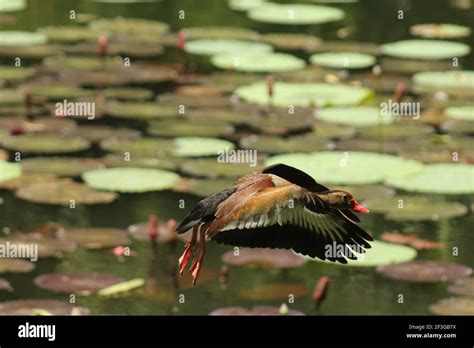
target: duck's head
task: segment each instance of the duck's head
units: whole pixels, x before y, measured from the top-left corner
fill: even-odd
[[[333,208],[340,209],[350,209],[365,214],[369,213],[369,210],[356,201],[352,194],[346,191],[340,190],[332,190],[325,193],[326,198],[326,202]]]

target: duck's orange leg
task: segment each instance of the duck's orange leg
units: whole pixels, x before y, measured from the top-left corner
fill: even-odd
[[[199,238],[199,246],[198,253],[197,257],[193,260],[193,263],[190,268],[190,272],[192,273],[193,281],[193,285],[195,284],[199,275],[202,265],[205,253],[205,249],[206,229],[204,227],[200,229]]]
[[[179,259],[179,272],[181,276],[189,260],[192,255],[193,248],[196,242],[197,238],[197,234],[199,226],[194,226],[193,228],[191,240],[185,244],[185,250],[182,255]]]

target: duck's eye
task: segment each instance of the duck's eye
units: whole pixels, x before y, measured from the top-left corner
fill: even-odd
[[[342,198],[345,203],[348,203],[348,196],[347,195],[343,195]]]

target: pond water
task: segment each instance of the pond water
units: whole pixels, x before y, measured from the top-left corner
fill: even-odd
[[[218,280],[222,254],[234,248],[209,242],[204,266],[209,276],[204,275],[194,288],[188,283],[181,289],[176,289],[171,274],[184,244],[179,241],[174,253],[169,245],[160,243],[155,255],[148,242],[133,241],[131,248],[139,255],[121,260],[103,250],[88,250],[81,248],[58,259],[52,258],[39,260],[33,272],[22,274],[2,274],[13,286],[14,292],[0,291],[0,302],[17,299],[44,298],[68,300],[68,296],[41,289],[32,284],[37,275],[49,273],[109,273],[126,279],[143,278],[149,280],[147,295],[135,293],[124,296],[119,300],[92,296],[77,297],[77,305],[90,308],[93,314],[207,314],[217,308],[232,306],[279,305],[288,300],[288,295],[278,299],[247,299],[242,296],[243,291],[275,283],[301,284],[309,290],[305,295],[297,297],[288,307],[310,314],[316,314],[310,292],[321,276],[328,276],[330,280],[328,296],[321,309],[321,314],[430,314],[429,306],[441,299],[451,296],[447,290],[449,282],[427,283],[409,282],[389,279],[375,272],[374,268],[339,266],[317,262],[308,262],[300,268],[282,270],[248,267],[230,267],[227,287],[223,288]],[[32,31],[43,26],[69,24],[68,11],[75,10],[79,13],[92,13],[105,17],[120,16],[158,20],[168,23],[173,31],[192,26],[225,25],[244,27],[261,32],[304,32],[329,40],[337,40],[336,31],[342,25],[330,23],[318,26],[288,27],[260,23],[249,20],[243,13],[230,10],[224,0],[186,0],[133,4],[104,4],[78,0],[29,0],[27,9],[17,13],[17,23],[7,28]],[[30,203],[17,199],[12,192],[1,190],[0,227],[15,230],[30,231],[33,227],[50,222],[76,227],[110,227],[126,229],[130,225],[146,221],[151,214],[156,214],[161,221],[169,219],[181,220],[200,198],[168,190],[155,192],[120,194],[119,199],[110,204],[93,206],[79,206],[75,209]],[[357,3],[336,5],[347,12],[344,25],[356,28],[350,40],[383,43],[410,38],[407,28],[411,25],[438,21],[469,26],[474,30],[474,9],[463,10],[452,7],[448,1],[379,1],[363,0]],[[407,231],[415,233],[421,238],[445,243],[445,247],[437,250],[420,250],[416,259],[436,260],[474,266],[474,234],[472,213],[460,217],[427,222],[392,222],[377,214],[363,215],[361,225],[376,238],[386,231]],[[472,195],[449,195],[448,199],[471,207]],[[175,63],[179,55],[171,48],[159,61]],[[98,158],[106,153],[96,146],[80,155]],[[209,73],[212,69],[209,65],[198,62],[197,72]],[[172,86],[154,86],[155,93],[171,92]],[[474,68],[472,54],[464,61],[465,69]],[[396,15],[398,9],[404,9],[405,19],[400,21]],[[462,41],[474,48],[474,35]],[[101,119],[97,123],[115,125],[114,121]],[[180,10],[185,10],[185,20],[179,20],[178,14]],[[133,122],[121,121],[121,125],[136,126]],[[178,294],[184,294],[184,303],[179,302]],[[184,210],[178,206],[183,199],[185,203]],[[2,64],[9,64],[8,59],[2,59]],[[453,246],[460,252],[453,255]],[[403,304],[398,300],[403,294]]]

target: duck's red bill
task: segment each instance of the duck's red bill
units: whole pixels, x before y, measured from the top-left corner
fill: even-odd
[[[359,202],[355,201],[354,202],[354,206],[353,204],[352,210],[362,213],[366,214],[370,212],[369,211],[366,207],[362,206]]]

